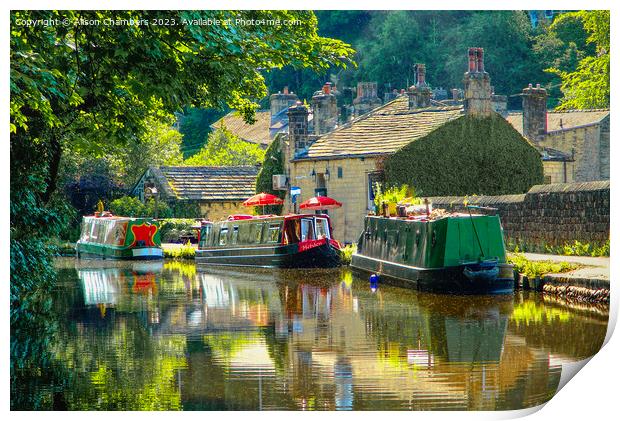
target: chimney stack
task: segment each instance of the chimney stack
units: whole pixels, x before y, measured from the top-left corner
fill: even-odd
[[[411,86],[408,91],[409,101],[408,100],[409,109],[422,108],[430,107],[430,101],[432,93],[426,82],[425,77],[426,73],[425,64],[415,64],[416,72],[416,78],[417,82],[415,86]]]
[[[382,101],[377,95],[377,82],[358,82],[357,87],[357,97],[353,100],[354,112],[354,117],[358,117],[367,113],[378,106],[382,105]]]
[[[539,142],[544,139],[547,132],[547,91],[538,84],[534,87],[530,83],[529,86],[522,91],[523,115],[523,136],[534,142]]]
[[[336,128],[338,121],[339,110],[338,109],[336,96],[332,93],[331,82],[326,82],[320,91],[315,93],[311,101],[313,113],[313,119],[314,135],[321,135],[329,132]]]
[[[291,152],[291,159],[295,158],[309,146],[308,131],[308,108],[299,101],[297,103],[288,109],[289,129],[289,149]]]
[[[289,93],[288,86],[285,86],[282,92],[279,92],[270,96],[270,125],[274,125],[276,122],[281,121],[285,122],[287,118],[286,110],[300,99],[293,92]],[[270,129],[270,135],[272,139],[277,131],[272,134]]]
[[[491,98],[491,91],[490,78],[488,74],[484,69],[484,53],[482,48],[469,48],[468,55],[469,63],[468,72],[465,73],[463,82],[464,84],[464,102],[465,110],[467,114],[482,116],[488,116],[492,113]]]

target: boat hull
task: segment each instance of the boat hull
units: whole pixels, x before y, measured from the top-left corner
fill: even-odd
[[[426,292],[460,294],[509,294],[514,292],[514,278],[512,265],[506,264],[499,264],[499,273],[496,279],[488,279],[482,278],[471,281],[464,273],[466,265],[437,268],[421,268],[395,263],[358,254],[354,254],[352,258],[351,267],[355,270],[368,274],[377,274],[380,278],[380,283],[415,289]]]
[[[76,245],[76,253],[78,258],[95,258],[108,259],[131,260],[158,260],[163,259],[163,250],[159,247],[113,247],[96,244],[82,243],[78,242]]]
[[[340,251],[327,240],[321,245],[300,251],[298,244],[251,247],[228,248],[224,249],[217,248],[197,250],[195,259],[197,264],[208,265],[233,266],[274,268],[323,268],[336,267],[340,265]]]

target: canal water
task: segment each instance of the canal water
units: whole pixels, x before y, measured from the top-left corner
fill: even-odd
[[[518,292],[513,296],[467,297],[428,294],[381,285],[372,291],[366,278],[354,276],[349,269],[272,271],[234,269],[222,271],[197,269],[193,263],[169,262],[120,263],[58,259],[58,287],[39,304],[30,303],[32,320],[12,330],[12,372],[11,403],[13,409],[130,410],[486,410],[517,409],[538,405],[550,399],[557,389],[563,363],[587,358],[599,350],[606,334],[608,307],[568,304],[541,295]]]

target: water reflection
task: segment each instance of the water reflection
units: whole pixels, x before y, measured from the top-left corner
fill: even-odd
[[[194,265],[172,262],[151,266],[119,263],[102,268],[84,261],[74,268],[64,260],[54,306],[60,324],[51,354],[73,374],[60,390],[68,409],[202,409],[340,409],[514,409],[540,404],[552,397],[559,381],[561,362],[585,358],[599,350],[606,332],[607,314],[587,308],[572,308],[531,295],[500,297],[455,297],[427,294],[382,286],[374,293],[366,280],[356,278],[347,270],[283,271],[197,271]],[[36,382],[28,382],[24,393],[37,394]]]

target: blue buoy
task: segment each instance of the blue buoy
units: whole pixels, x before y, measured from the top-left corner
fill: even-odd
[[[369,279],[371,291],[374,292],[378,289],[379,277],[380,276],[376,274],[372,274]]]

